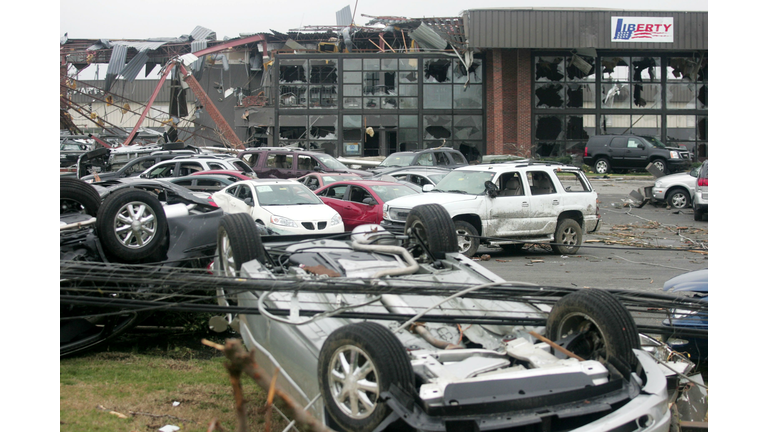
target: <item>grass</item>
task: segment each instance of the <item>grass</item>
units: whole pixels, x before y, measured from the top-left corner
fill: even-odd
[[[206,431],[213,420],[217,419],[226,431],[236,431],[235,401],[228,374],[224,366],[225,358],[215,350],[202,345],[199,337],[192,336],[181,342],[167,336],[159,337],[130,335],[120,341],[98,351],[60,360],[60,432],[104,431],[117,432],[154,431],[166,425],[176,425],[183,431]],[[249,377],[242,377],[241,381],[247,403],[249,431],[263,431],[266,395]],[[274,412],[271,430],[283,430],[286,423]],[[123,418],[113,413],[120,413],[128,418]]]

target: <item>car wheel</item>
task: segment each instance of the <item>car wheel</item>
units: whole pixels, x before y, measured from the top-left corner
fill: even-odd
[[[63,305],[59,315],[63,318],[69,315],[78,317],[71,319],[61,319],[60,324],[60,356],[66,356],[87,350],[116,338],[137,325],[151,314],[129,311],[115,315],[104,316],[103,314],[86,316],[88,312],[76,308],[68,309]]]
[[[652,164],[660,171],[665,174],[668,174],[667,170],[667,166],[666,162],[662,159],[656,159],[652,161]]]
[[[667,196],[667,202],[669,206],[673,208],[680,209],[690,206],[690,197],[689,193],[685,189],[677,188],[670,191]]]
[[[606,159],[604,158],[600,158],[595,162],[594,169],[597,174],[606,174],[610,173],[611,169],[611,167],[610,162]]]
[[[152,194],[143,190],[130,188],[117,191],[107,197],[97,213],[96,229],[100,240],[106,252],[123,262],[129,263],[139,261],[160,252],[162,247],[167,247],[166,234],[168,229],[167,222],[163,207],[159,200]]]
[[[559,221],[555,234],[552,248],[555,253],[566,255],[567,254],[575,254],[579,249],[582,242],[582,230],[580,225],[575,220],[566,218]]]
[[[705,212],[703,209],[699,208],[696,208],[694,205],[694,220],[697,221],[703,221],[703,216]]]
[[[320,350],[318,362],[318,379],[326,410],[333,421],[345,431],[369,432],[375,429],[389,414],[391,410],[381,398],[381,394],[396,386],[408,395],[414,394],[414,374],[407,352],[396,336],[388,329],[376,323],[370,322],[361,322],[340,327],[330,334]]]
[[[445,208],[438,204],[425,204],[414,207],[409,214],[405,226],[405,232],[412,236],[417,236],[432,255],[437,259],[443,259],[446,253],[458,251],[458,244],[455,225],[453,221]],[[417,242],[412,242],[416,249],[420,249],[421,245]],[[424,254],[417,250],[415,256]]]
[[[479,247],[479,242],[477,230],[470,223],[460,220],[458,221],[454,221],[456,229],[456,234],[458,246],[458,251],[464,255],[471,258],[477,251]]]
[[[564,296],[556,303],[549,314],[546,326],[547,337],[554,342],[572,336],[564,347],[583,358],[588,360],[607,361],[626,377],[637,368],[638,361],[632,349],[640,349],[640,341],[635,322],[627,309],[609,292],[597,289],[583,289]]]
[[[248,214],[244,213],[223,215],[218,228],[217,245],[218,254],[217,258],[219,267],[226,277],[237,277],[243,263],[256,259],[262,263],[266,263],[266,256],[256,224]]]
[[[60,178],[60,214],[73,213],[84,213],[92,216],[96,216],[101,203],[101,199],[99,194],[93,186],[79,179],[65,178]]]
[[[514,244],[506,244],[500,245],[503,251],[512,254],[518,253],[522,251],[523,249],[524,243],[516,243]]]

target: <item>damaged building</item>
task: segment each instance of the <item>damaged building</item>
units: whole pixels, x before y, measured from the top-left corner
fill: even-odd
[[[448,146],[463,152],[471,162],[486,154],[509,154],[547,158],[568,158],[579,164],[588,138],[595,134],[629,133],[657,136],[667,143],[687,146],[700,161],[707,158],[707,93],[708,89],[707,12],[693,12],[515,8],[466,10],[458,17],[418,19],[361,15],[364,25],[354,25],[348,8],[342,9],[334,26],[309,26],[286,33],[272,31],[219,41],[213,31],[198,26],[188,35],[160,40],[62,40],[62,128],[76,133],[130,131],[140,119],[145,127],[164,132],[164,138],[202,146],[292,146],[320,150],[337,157],[384,156],[396,151]],[[168,68],[166,81],[136,79],[143,69],[145,75],[173,58],[195,52],[195,59],[187,67],[210,99],[208,106],[191,90],[175,68]],[[106,65],[104,80],[77,80],[77,72],[93,63]],[[220,125],[224,120],[237,137],[228,137]],[[145,105],[151,100],[154,107],[141,118]]]

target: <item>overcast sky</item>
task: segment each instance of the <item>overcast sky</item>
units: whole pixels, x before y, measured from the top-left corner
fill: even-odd
[[[645,0],[641,2],[622,2],[614,0],[528,0],[524,1],[504,0],[457,1],[453,0],[436,1],[390,0],[381,1],[359,0],[356,5],[354,0],[325,1],[311,0],[287,0],[266,2],[234,0],[191,0],[177,1],[135,0],[128,2],[116,2],[100,0],[62,0],[60,4],[60,36],[67,32],[69,38],[94,39],[145,39],[155,37],[175,37],[189,33],[198,25],[215,31],[218,39],[238,37],[240,33],[267,32],[271,29],[283,32],[309,25],[336,25],[335,13],[346,6],[356,11],[355,20],[356,25],[364,25],[369,19],[360,15],[385,16],[403,16],[411,18],[459,16],[462,10],[501,7],[585,7],[606,9],[708,11],[707,0]]]

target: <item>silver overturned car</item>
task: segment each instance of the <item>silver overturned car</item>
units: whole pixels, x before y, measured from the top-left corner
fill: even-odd
[[[611,292],[595,289],[557,291],[523,283],[507,282],[457,252],[458,247],[452,220],[442,205],[430,204],[415,207],[410,213],[404,235],[395,236],[376,225],[360,226],[346,238],[261,239],[251,218],[241,213],[223,216],[218,232],[215,271],[223,279],[232,280],[218,289],[219,303],[234,313],[228,316],[231,327],[239,332],[258,363],[267,370],[279,370],[278,385],[332,429],[347,431],[475,431],[492,430],[515,431],[668,431],[672,420],[670,408],[678,378],[691,370],[694,364],[672,353],[666,346],[640,334],[631,313]]]

